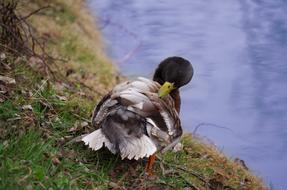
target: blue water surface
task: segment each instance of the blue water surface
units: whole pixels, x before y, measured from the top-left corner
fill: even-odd
[[[195,74],[191,83],[182,89],[182,110],[181,114],[184,130],[188,132],[195,132],[213,142],[224,152],[232,158],[238,157],[244,160],[254,173],[262,177],[268,185],[280,190],[287,189],[287,63],[287,1],[281,0],[183,0],[179,1],[163,0],[154,1],[150,0],[114,0],[89,0],[88,5],[96,17],[105,38],[108,53],[123,74],[130,76],[151,76],[158,63],[166,57],[174,55],[182,56],[190,60],[194,64]]]

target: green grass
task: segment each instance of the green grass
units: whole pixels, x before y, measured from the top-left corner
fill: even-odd
[[[50,6],[43,14],[53,19],[60,25],[68,25],[76,21],[76,17],[77,18],[75,14],[69,7],[66,3],[56,0],[52,0],[54,1],[50,1]],[[42,0],[38,0],[33,2],[34,3],[39,7],[43,7],[47,5],[47,1]]]
[[[45,85],[41,79],[38,85],[34,85],[33,96],[28,98],[23,101],[20,94],[16,94],[12,99],[1,104],[0,110],[4,110],[1,115],[1,119],[7,122],[1,129],[5,131],[1,139],[0,154],[1,161],[0,170],[0,189],[81,189],[91,189],[96,187],[99,189],[108,189],[112,182],[122,187],[141,186],[147,188],[182,189],[192,186],[203,190],[207,186],[214,187],[214,189],[239,189],[243,187],[246,189],[262,189],[260,182],[254,177],[240,166],[236,166],[233,162],[217,152],[214,148],[204,145],[190,136],[186,136],[183,141],[185,148],[181,151],[176,153],[172,152],[168,152],[160,157],[155,167],[155,171],[158,178],[155,180],[150,180],[144,176],[144,169],[145,161],[123,161],[117,156],[104,149],[98,152],[93,152],[81,143],[67,143],[70,139],[86,132],[86,129],[78,126],[80,122],[84,121],[80,118],[88,118],[93,108],[73,99],[62,102],[57,97],[57,92],[50,83]],[[22,111],[21,105],[31,104],[33,109]],[[16,115],[20,116],[22,120],[8,121]],[[247,183],[242,185],[242,179],[248,179]],[[164,173],[160,165],[164,166],[164,170],[169,172]]]
[[[22,64],[17,64],[12,61],[13,70],[6,75],[16,79],[16,85],[9,89],[13,95],[4,102],[0,104],[0,176],[0,189],[46,189],[50,188],[55,189],[90,189],[93,187],[97,187],[101,189],[107,189],[109,178],[108,174],[118,162],[118,157],[113,155],[106,151],[98,152],[93,152],[81,143],[66,144],[72,138],[87,132],[86,129],[80,126],[82,122],[88,120],[96,102],[94,99],[79,96],[75,90],[80,87],[71,90],[67,89],[59,91],[55,87],[52,81],[41,77],[41,74],[27,66],[27,60],[20,63]],[[32,109],[22,110],[23,105],[31,105]],[[65,96],[68,100],[61,100],[58,96]]]
[[[87,117],[92,110],[92,106],[87,106],[87,102],[92,103],[87,99],[85,104],[81,104],[82,100],[76,98],[71,94],[71,100],[65,101],[57,99],[57,93],[49,81],[35,77],[34,84],[28,87],[26,81],[20,81],[13,97],[0,105],[1,129],[2,133],[0,151],[1,162],[0,169],[0,189],[24,189],[28,188],[37,189],[44,189],[50,187],[54,189],[77,189],[105,185],[107,180],[107,170],[113,165],[114,159],[109,160],[101,167],[97,164],[87,162],[88,158],[96,162],[100,161],[96,159],[102,159],[98,153],[91,152],[80,144],[75,144],[65,147],[62,141],[64,137],[76,136],[79,131],[70,132],[69,130],[78,122],[82,122],[78,117]],[[23,98],[22,90],[32,91],[32,96]],[[21,110],[22,105],[32,105],[33,110]],[[26,70],[22,68],[17,68],[17,73],[26,74]],[[21,120],[12,120],[17,116],[21,116]],[[55,162],[53,159],[60,160]],[[35,76],[39,74],[34,72]]]
[[[114,72],[111,68],[110,65],[106,64],[100,59],[92,52],[90,50],[86,45],[81,42],[81,38],[76,36],[72,34],[67,35],[60,38],[59,39],[59,44],[62,48],[61,49],[61,55],[68,58],[70,60],[72,60],[77,63],[77,64],[76,68],[82,72],[82,73],[86,70],[84,69],[89,69],[93,74],[96,78],[97,81],[99,77],[102,83],[106,85],[110,83],[114,76]],[[101,69],[97,69],[95,68],[100,68]]]
[[[18,189],[21,187],[29,185],[28,181],[34,181],[43,182],[45,179],[45,177],[51,169],[52,162],[45,157],[45,153],[53,151],[51,144],[51,141],[42,141],[41,136],[38,132],[32,131],[28,131],[28,133],[20,137],[16,137],[9,139],[7,143],[7,147],[3,148],[1,155],[2,162],[1,169],[1,186],[3,190],[4,188],[11,189]]]
[[[23,136],[12,138],[6,143],[5,147],[1,147],[1,154],[0,189],[21,189],[30,186],[34,189],[44,189],[48,188],[59,189],[72,189],[87,188],[93,186],[101,186],[105,185],[108,179],[106,173],[113,165],[114,160],[109,160],[104,164],[100,166],[97,163],[93,164],[86,161],[90,157],[85,155],[89,152],[94,162],[99,157],[98,153],[93,153],[86,150],[81,146],[74,146],[72,149],[59,146],[57,146],[57,139],[51,137],[47,138],[43,138],[43,134],[34,129],[26,132]],[[52,161],[57,158],[59,162]]]
[[[11,101],[5,101],[4,103],[0,104],[0,118],[5,120],[6,119],[14,117],[18,116],[16,114],[19,112],[16,106],[15,107]]]

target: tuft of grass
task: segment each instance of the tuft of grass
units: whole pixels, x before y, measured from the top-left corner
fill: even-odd
[[[8,101],[4,101],[6,102],[0,104],[0,119],[5,120],[9,118],[15,117],[18,115],[15,115],[19,112],[16,106],[14,105],[13,104],[9,99]]]
[[[19,189],[24,186],[25,187],[29,186],[29,181],[42,182],[42,184],[45,180],[45,177],[52,164],[51,161],[46,158],[45,153],[52,151],[51,141],[42,141],[41,136],[38,132],[33,131],[29,131],[28,133],[20,137],[16,137],[9,139],[5,148],[2,150],[1,155],[2,164],[1,165],[1,173],[0,171],[1,178],[0,182],[2,189]]]
[[[198,138],[194,137],[190,134],[186,134],[182,139],[183,147],[184,147],[182,151],[176,153],[170,152],[162,156],[162,162],[166,165],[168,169],[171,169],[173,174],[178,180],[164,176],[163,179],[169,181],[167,182],[179,189],[183,189],[187,186],[193,186],[193,188],[202,189],[266,189],[264,185],[261,180],[254,176],[247,170],[242,166],[236,163],[232,160],[228,158],[217,150],[216,147],[211,146],[204,143]]]

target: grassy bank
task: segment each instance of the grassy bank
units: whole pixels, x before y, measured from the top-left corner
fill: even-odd
[[[205,144],[191,135],[186,135],[183,139],[183,150],[176,153],[170,152],[164,155],[159,155],[155,168],[155,172],[158,177],[154,179],[147,178],[144,174],[144,168],[146,160],[137,161],[122,160],[117,156],[112,154],[105,150],[93,152],[81,143],[67,143],[73,138],[81,134],[92,131],[89,120],[93,108],[103,94],[110,90],[112,86],[118,82],[119,78],[116,71],[104,53],[100,35],[91,16],[88,12],[83,1],[79,0],[62,1],[58,0],[28,0],[19,2],[15,13],[23,16],[26,22],[31,25],[32,35],[38,42],[33,49],[34,53],[28,54],[10,46],[8,41],[0,40],[0,89],[0,189],[133,189],[247,189],[265,189],[260,179],[250,173],[244,166],[226,157],[210,145]],[[28,42],[30,49],[34,43]],[[0,26],[2,33],[5,26]]]

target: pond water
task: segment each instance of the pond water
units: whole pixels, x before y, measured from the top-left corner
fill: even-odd
[[[192,62],[195,70],[194,78],[190,84],[182,88],[182,110],[181,115],[184,131],[193,132],[208,139],[214,143],[224,152],[232,158],[238,157],[244,160],[254,173],[262,177],[268,185],[272,185],[273,189],[287,189],[287,91],[286,87],[287,77],[287,2],[283,0],[225,0],[221,1],[211,0],[184,0],[180,1],[162,0],[155,1],[147,0],[123,0],[119,1],[107,0],[89,0],[88,5],[95,14],[105,38],[108,53],[123,74],[129,76],[147,76],[151,77],[155,68],[160,61],[169,56],[176,55],[185,57]]]

